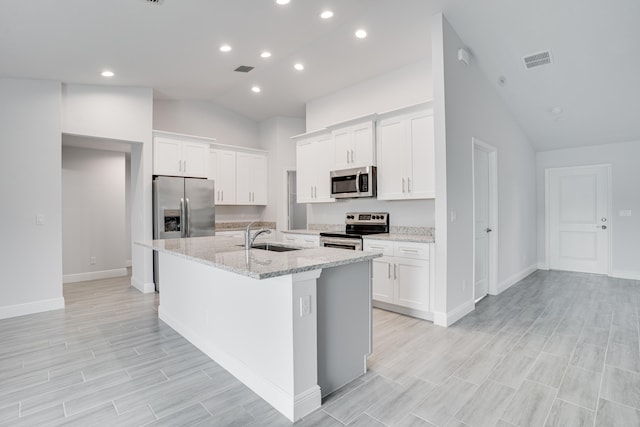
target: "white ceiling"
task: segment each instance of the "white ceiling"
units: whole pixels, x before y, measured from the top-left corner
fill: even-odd
[[[38,2],[2,0],[0,4],[0,76],[59,80],[68,83],[154,87],[156,98],[209,100],[259,121],[276,115],[304,117],[304,103],[357,82],[418,61],[431,54],[430,25],[431,15],[442,10],[471,51],[475,62],[483,70],[538,150],[640,139],[640,84],[634,75],[640,71],[640,27],[635,22],[640,16],[640,1],[597,2],[593,0],[542,0],[527,2],[507,0],[292,0],[288,6],[277,6],[274,0],[164,0],[160,6],[141,0],[73,0]],[[521,56],[551,48],[554,64],[525,72]],[[352,35],[358,27],[366,28],[370,36],[361,41]],[[317,15],[327,7],[336,13],[330,20],[321,20]],[[239,64],[257,67],[247,75],[233,71]],[[112,69],[117,75],[108,81],[98,74],[104,69]],[[222,43],[229,43],[234,49],[225,55],[217,50]],[[296,72],[291,65],[300,60],[307,69]],[[266,48],[274,55],[266,60],[258,56]],[[503,88],[495,82],[501,74],[508,80]],[[560,116],[549,113],[553,106],[563,107]],[[263,92],[254,95],[249,88],[259,84]]]

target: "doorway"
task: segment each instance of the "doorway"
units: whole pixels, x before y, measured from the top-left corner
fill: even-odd
[[[297,175],[295,170],[287,170],[287,230],[307,229],[307,219],[306,204],[301,203],[297,203],[297,188],[296,179]]]
[[[545,213],[547,257],[549,269],[601,274],[610,274],[610,222],[611,202],[610,198],[611,164],[590,166],[546,169],[545,174],[546,185],[545,189],[546,209]]]
[[[474,265],[474,301],[478,302],[488,294],[497,294],[497,234],[498,230],[497,179],[497,152],[496,148],[477,139],[473,138],[473,199],[474,225],[473,229],[474,243],[473,259]]]

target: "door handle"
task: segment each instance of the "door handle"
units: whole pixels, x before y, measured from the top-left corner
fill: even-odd
[[[190,228],[191,225],[190,220],[190,203],[189,198],[187,198],[185,199],[186,211],[186,218],[187,224],[186,233],[186,237],[191,237]]]
[[[596,227],[600,227],[604,230],[607,229],[607,226],[605,225],[601,225],[603,226],[598,226]]]
[[[488,233],[492,232],[492,229],[488,227],[485,231]]]
[[[181,198],[180,201],[180,237],[186,237],[186,214],[185,207],[184,198]]]

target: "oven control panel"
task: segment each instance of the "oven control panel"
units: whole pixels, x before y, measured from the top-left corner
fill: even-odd
[[[385,225],[389,223],[389,213],[383,212],[350,212],[346,213],[345,224],[380,224]]]

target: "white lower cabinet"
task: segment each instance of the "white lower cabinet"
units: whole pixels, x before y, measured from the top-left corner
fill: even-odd
[[[382,252],[385,256],[373,260],[373,294],[374,306],[425,319],[433,320],[430,306],[431,300],[430,296],[431,268],[430,262],[431,244],[427,243],[421,243],[375,240],[365,239],[363,247],[364,251],[375,251]]]
[[[283,233],[282,234],[282,242],[295,246],[310,247],[319,247],[319,235],[309,234]]]

